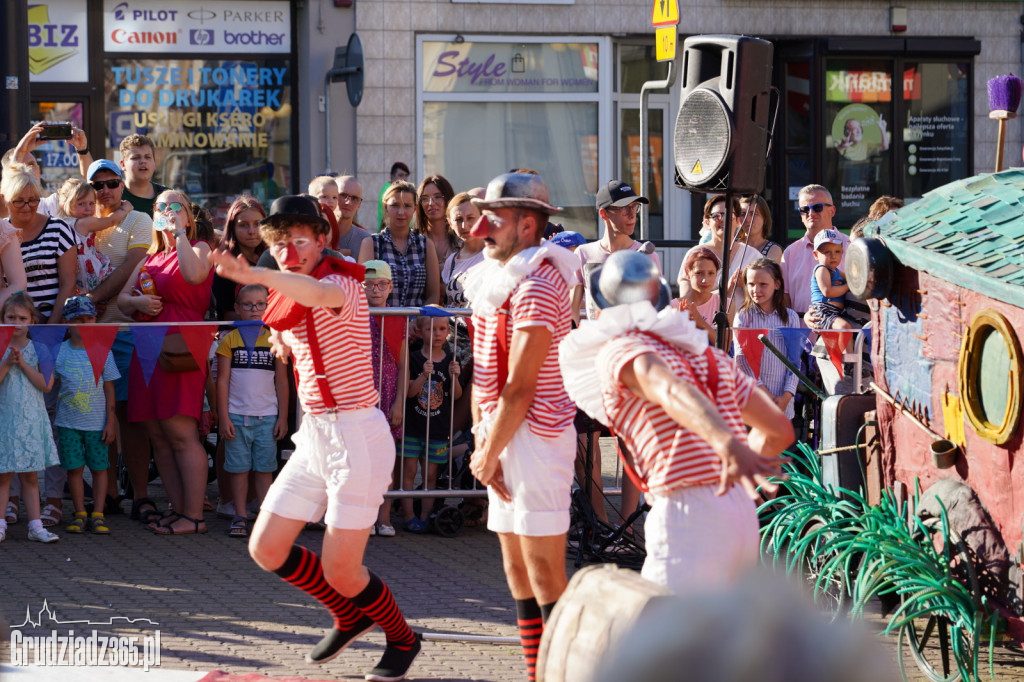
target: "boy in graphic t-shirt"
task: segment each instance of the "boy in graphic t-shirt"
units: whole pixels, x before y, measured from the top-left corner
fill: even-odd
[[[232,497],[237,510],[246,510],[249,471],[253,471],[257,502],[262,502],[272,482],[272,475],[276,469],[277,442],[287,434],[288,390],[285,364],[271,353],[269,329],[240,326],[224,336],[217,349],[217,391],[218,413],[221,417],[220,434],[226,441],[224,470],[230,475]],[[260,321],[267,306],[268,290],[260,285],[248,285],[241,288],[236,296],[235,311],[240,321]],[[243,538],[248,536],[247,518],[244,514],[233,517],[228,536]],[[245,335],[251,340],[256,337],[250,348],[246,348]]]

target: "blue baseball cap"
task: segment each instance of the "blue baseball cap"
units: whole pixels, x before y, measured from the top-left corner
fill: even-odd
[[[568,248],[580,246],[586,243],[586,239],[580,233],[573,231],[564,231],[552,235],[548,241],[564,248]]]
[[[65,300],[62,311],[64,320],[71,320],[82,315],[97,316],[97,310],[91,299],[83,295],[77,295],[69,297]]]
[[[98,171],[107,170],[115,173],[118,177],[123,179],[123,173],[119,165],[107,159],[100,159],[93,162],[88,168],[86,176],[87,181],[91,181],[93,177]]]

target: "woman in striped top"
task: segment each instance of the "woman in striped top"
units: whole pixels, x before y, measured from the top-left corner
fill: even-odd
[[[77,261],[76,240],[73,231],[65,222],[37,212],[40,201],[41,183],[27,166],[16,164],[4,170],[0,190],[10,212],[10,223],[21,232],[21,255],[27,282],[26,291],[32,299],[43,320],[52,323],[61,323],[63,302],[73,293],[76,281]]]

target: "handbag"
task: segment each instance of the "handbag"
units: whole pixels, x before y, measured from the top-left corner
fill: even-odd
[[[200,368],[194,357],[190,352],[178,353],[170,352],[166,350],[162,350],[158,357],[158,364],[165,372],[172,373],[181,373],[195,371]]]

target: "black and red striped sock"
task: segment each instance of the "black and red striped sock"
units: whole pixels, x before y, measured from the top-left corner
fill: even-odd
[[[274,572],[286,582],[307,593],[326,607],[334,619],[334,627],[339,630],[348,631],[356,624],[363,615],[360,610],[331,586],[324,577],[319,556],[305,547],[294,545],[285,563]]]
[[[541,609],[534,597],[523,600],[515,600],[517,615],[517,623],[527,668],[528,678],[530,682],[535,680],[538,651],[544,627]]]
[[[398,607],[389,588],[379,577],[370,572],[370,581],[363,591],[351,598],[351,603],[379,625],[385,634],[388,645],[405,650],[411,649],[416,641],[416,635],[407,623],[401,611]]]

